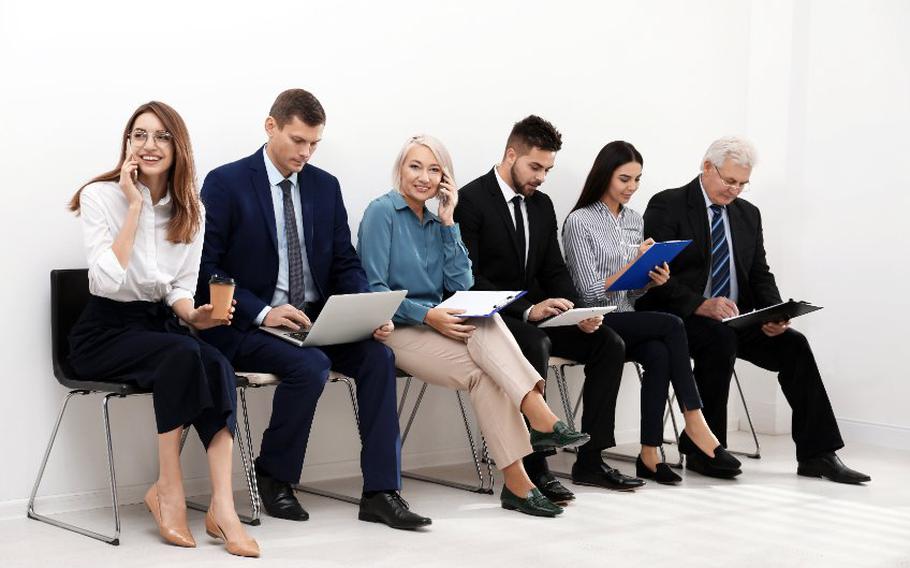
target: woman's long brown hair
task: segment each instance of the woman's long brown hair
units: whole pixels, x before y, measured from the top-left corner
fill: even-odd
[[[88,185],[95,182],[119,181],[121,169],[125,159],[127,141],[137,117],[146,112],[151,112],[157,116],[167,131],[172,134],[174,147],[174,162],[168,173],[168,184],[170,188],[173,214],[168,227],[168,240],[175,244],[192,242],[202,224],[200,201],[196,187],[196,179],[193,155],[187,128],[182,118],[171,106],[158,101],[152,101],[138,107],[127,122],[121,140],[120,158],[116,166],[111,170],[95,177],[81,187],[70,200],[69,209],[77,214],[80,210],[80,196],[83,189]]]

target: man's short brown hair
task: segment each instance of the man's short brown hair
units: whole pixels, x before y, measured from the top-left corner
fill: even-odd
[[[281,128],[295,117],[311,127],[323,125],[326,119],[323,107],[313,94],[303,89],[290,89],[279,94],[272,106],[268,116],[274,118],[279,128]]]

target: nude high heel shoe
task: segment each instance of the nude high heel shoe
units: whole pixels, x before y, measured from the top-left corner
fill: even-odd
[[[196,547],[196,543],[186,523],[186,518],[182,519],[182,523],[170,525],[166,525],[162,522],[160,500],[156,484],[152,485],[144,497],[144,501],[146,506],[152,515],[158,526],[161,537],[166,541],[171,544],[182,547]]]
[[[258,558],[260,555],[260,549],[258,544],[255,539],[249,538],[237,541],[229,541],[220,527],[215,520],[212,511],[211,506],[205,516],[205,525],[207,534],[212,537],[224,541],[226,550],[231,554],[243,557],[249,557]]]

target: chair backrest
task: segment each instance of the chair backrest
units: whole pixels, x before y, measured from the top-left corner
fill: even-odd
[[[69,336],[70,332],[88,303],[90,296],[87,273],[87,269],[58,269],[51,271],[51,310],[52,354],[54,373],[57,379],[62,383],[66,380],[74,378],[74,374],[67,361],[69,350]]]

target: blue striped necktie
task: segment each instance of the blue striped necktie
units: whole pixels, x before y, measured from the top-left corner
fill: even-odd
[[[727,241],[723,216],[723,207],[712,203],[710,207],[712,213],[711,230],[712,248],[711,297],[730,297],[730,255],[729,246]]]

